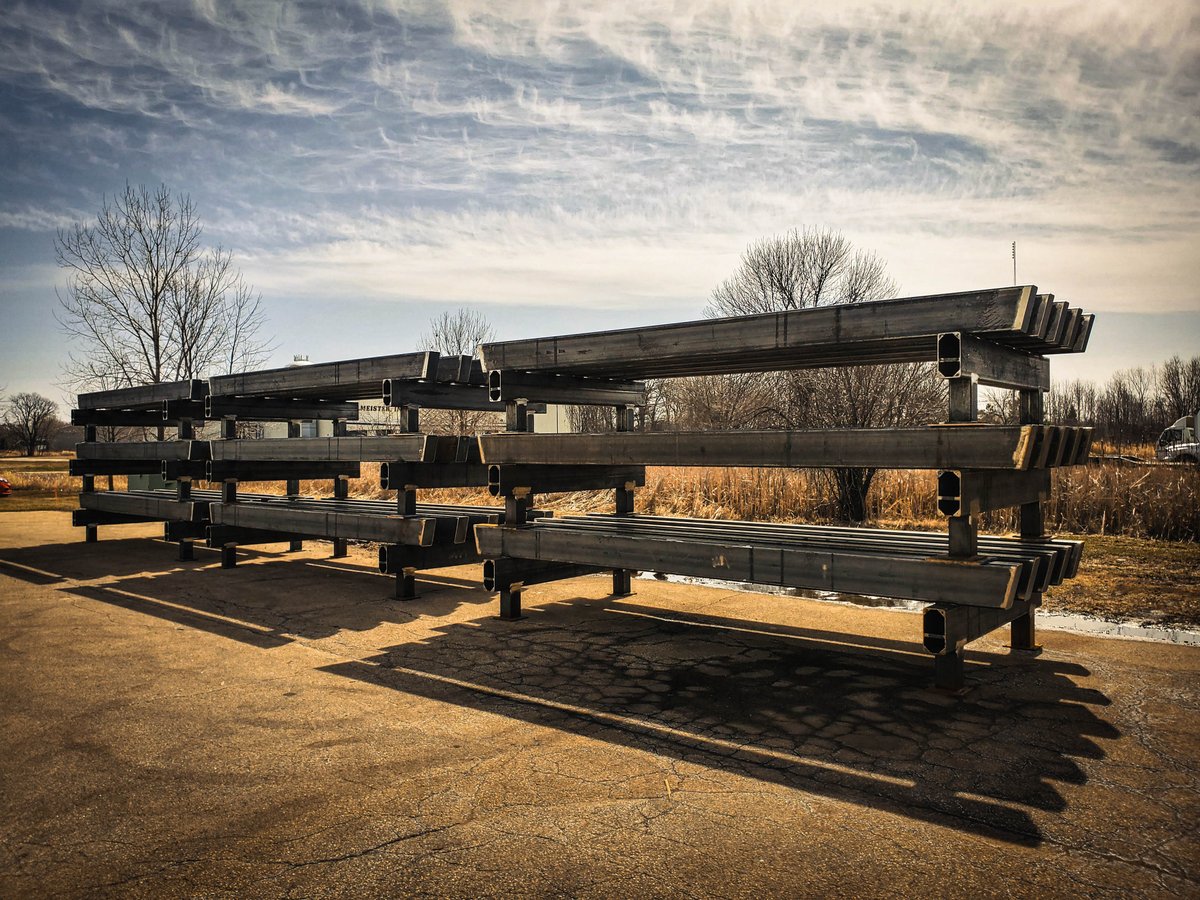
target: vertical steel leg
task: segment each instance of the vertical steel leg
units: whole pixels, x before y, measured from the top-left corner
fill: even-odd
[[[961,691],[964,686],[964,674],[963,655],[961,650],[953,653],[938,655],[934,657],[935,663],[935,684],[938,689],[949,691]]]
[[[514,620],[522,618],[521,603],[522,586],[514,586],[500,590],[500,618],[506,620]]]
[[[629,596],[632,592],[632,574],[630,570],[622,569],[612,569],[613,581],[613,585],[612,596]]]
[[[348,497],[348,479],[343,477],[339,477],[334,480],[334,500],[346,500]],[[346,540],[342,539],[334,539],[333,546],[332,558],[345,558],[348,554],[348,544]]]
[[[85,543],[94,543],[98,541],[98,526],[94,525],[85,525]]]
[[[227,543],[221,546],[221,567],[224,569],[236,568],[236,543]]]
[[[406,601],[416,599],[415,574],[412,568],[407,568],[396,575],[395,596],[397,600]]]
[[[1036,608],[1031,608],[1027,613],[1013,620],[1010,627],[1010,648],[1015,651],[1019,651],[1034,654],[1040,653],[1041,649],[1037,642],[1036,629]]]
[[[194,546],[191,540],[178,541],[178,557],[179,561],[191,561],[195,559]]]

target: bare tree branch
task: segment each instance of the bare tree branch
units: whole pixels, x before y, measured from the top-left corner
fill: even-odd
[[[122,194],[104,200],[95,222],[59,230],[55,246],[58,265],[67,272],[66,287],[58,292],[60,326],[71,339],[72,351],[64,373],[66,381],[75,391],[128,386],[202,377],[215,373],[237,371],[262,363],[269,348],[259,336],[264,324],[260,297],[244,284],[228,250],[203,248],[201,223],[193,201],[186,195],[174,195],[164,184],[153,191],[127,184]]]

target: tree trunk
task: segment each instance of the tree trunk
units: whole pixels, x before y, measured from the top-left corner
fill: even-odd
[[[837,491],[837,515],[839,519],[855,522],[864,522],[867,518],[866,498],[876,470],[868,468],[835,468],[833,474]]]

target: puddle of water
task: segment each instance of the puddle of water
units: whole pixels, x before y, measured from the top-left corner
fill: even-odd
[[[1039,610],[1037,617],[1037,628],[1085,634],[1101,637],[1170,643],[1179,645],[1200,646],[1200,631],[1141,623],[1133,620],[1112,620],[1086,615]],[[882,597],[843,595],[835,592],[749,584],[740,582],[650,573],[643,572],[639,578],[769,595],[804,598],[856,607],[867,607],[906,613],[920,612],[929,605],[921,602]]]

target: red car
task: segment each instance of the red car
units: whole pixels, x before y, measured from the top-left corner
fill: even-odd
[[[11,483],[4,477],[0,476],[0,497],[5,497],[11,495],[12,491]]]

